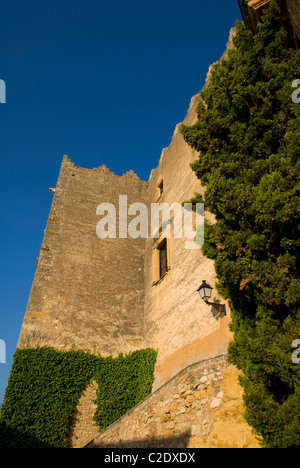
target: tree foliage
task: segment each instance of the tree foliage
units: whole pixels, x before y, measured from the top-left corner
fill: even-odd
[[[260,23],[256,34],[245,29],[242,23],[237,23],[233,49],[228,52],[228,58],[215,66],[209,83],[201,93],[201,100],[197,109],[198,119],[194,126],[182,126],[181,131],[188,144],[199,151],[199,159],[190,166],[205,187],[205,199],[196,193],[193,202],[205,202],[206,208],[215,214],[216,224],[206,224],[203,254],[214,260],[217,279],[217,288],[221,295],[229,300],[232,313],[231,329],[235,336],[229,348],[229,359],[243,371],[242,383],[246,410],[245,417],[263,439],[263,444],[268,447],[300,447],[299,417],[300,411],[300,365],[292,362],[292,341],[300,338],[299,311],[300,284],[299,279],[299,202],[300,104],[292,103],[293,81],[300,77],[300,53],[287,47],[287,33],[279,26],[279,5],[273,0]]]

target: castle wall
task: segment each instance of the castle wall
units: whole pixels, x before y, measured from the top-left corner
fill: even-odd
[[[145,261],[145,346],[150,346],[158,350],[158,358],[155,370],[154,390],[187,366],[196,362],[219,355],[226,352],[230,337],[228,329],[229,311],[227,306],[227,316],[223,318],[216,317],[216,311],[201,300],[197,290],[204,279],[213,287],[215,279],[213,262],[204,256],[200,250],[186,249],[186,238],[174,238],[171,228],[171,236],[167,243],[168,255],[168,271],[162,279],[158,281],[156,276],[158,256],[156,239],[147,239]],[[190,199],[196,192],[203,193],[203,188],[190,167],[190,163],[200,156],[186,144],[179,130],[180,123],[175,130],[170,146],[163,150],[158,166],[151,174],[149,181],[149,202],[167,203],[170,207],[173,203],[181,203]],[[184,124],[190,125],[196,121],[196,109],[199,98],[199,94],[192,99]],[[163,192],[158,200],[159,191],[158,187],[163,180]],[[224,302],[213,289],[214,298]],[[206,213],[206,217],[213,222],[212,214]]]
[[[186,369],[168,382],[91,441],[85,448],[252,448],[259,448],[259,444],[243,416],[244,412],[242,397],[242,390],[238,382],[239,373],[235,367],[227,364],[225,356],[220,356],[213,359],[198,363]]]
[[[190,199],[197,192],[203,193],[203,188],[189,165],[200,156],[186,144],[179,130],[181,124],[177,124],[170,146],[163,150],[158,166],[152,171],[148,182],[140,181],[132,171],[122,176],[116,176],[105,166],[92,170],[77,167],[65,156],[62,163],[56,189],[49,189],[55,193],[40,252],[40,256],[19,340],[18,347],[26,347],[48,345],[60,349],[82,349],[107,355],[115,355],[144,347],[152,347],[158,350],[158,358],[155,370],[154,390],[190,364],[226,353],[230,336],[228,325],[231,315],[227,305],[227,316],[221,318],[213,307],[206,305],[196,291],[204,278],[213,288],[215,280],[213,261],[203,256],[201,250],[186,248],[187,237],[175,238],[172,228],[175,222],[172,218],[170,237],[167,241],[167,273],[160,279],[159,270],[159,239],[152,238],[151,204],[179,204]],[[120,195],[127,195],[127,205],[142,203],[148,207],[148,237],[134,239],[129,236],[120,239],[118,209]],[[96,233],[96,226],[100,218],[96,213],[97,206],[105,201],[117,208],[117,227],[116,238],[100,239]],[[196,108],[201,95],[196,95],[192,100],[184,123],[191,126],[196,120]],[[214,288],[213,299],[224,303]],[[232,46],[232,30],[226,50]],[[208,220],[214,221],[210,213],[204,212]],[[161,194],[159,187],[163,181],[163,190]]]
[[[56,188],[49,190],[55,193],[41,248],[36,271],[19,340],[18,347],[53,346],[57,349],[81,349],[100,352],[103,356],[128,352],[140,347],[142,342],[144,301],[144,263],[145,239],[117,238],[100,239],[96,233],[96,226],[101,217],[95,213],[99,203],[108,202],[116,206],[118,230],[118,213],[119,195],[127,195],[129,204],[136,202],[147,202],[147,183],[138,179],[132,171],[121,177],[113,174],[105,166],[91,170],[77,167],[65,156],[63,160]]]
[[[231,336],[229,331],[230,313],[228,305],[215,289],[215,274],[213,262],[204,256],[200,249],[186,249],[186,238],[174,238],[173,234],[167,241],[167,271],[160,278],[159,269],[159,251],[162,239],[121,237],[101,239],[96,235],[96,227],[99,220],[96,210],[100,203],[107,202],[118,208],[120,195],[127,195],[127,204],[142,203],[148,207],[149,223],[151,227],[151,203],[171,205],[189,200],[197,191],[203,194],[204,190],[189,165],[200,156],[186,144],[179,130],[178,123],[169,147],[163,150],[158,166],[152,171],[148,182],[140,181],[132,171],[121,177],[113,175],[105,166],[93,170],[76,167],[68,158],[64,157],[54,195],[21,332],[17,347],[53,346],[57,349],[82,349],[108,356],[148,347],[158,349],[153,394],[92,442],[90,447],[159,447],[256,446],[249,430],[243,421],[241,390],[237,382],[237,369],[226,363],[225,357]],[[197,290],[203,279],[213,287],[212,300],[226,304],[227,315],[221,318],[215,309],[202,301]],[[197,95],[192,100],[184,124],[191,125],[196,121],[196,108],[201,96]],[[76,442],[82,443],[81,424],[88,426],[85,419],[78,423],[80,436],[74,431]],[[294,11],[295,0],[288,0],[289,8]],[[210,222],[214,222],[213,216],[205,211],[205,216]],[[294,28],[298,30],[298,16],[295,12]],[[233,29],[227,49],[232,47]],[[244,8],[251,2],[239,1]],[[230,391],[232,386],[237,394]]]

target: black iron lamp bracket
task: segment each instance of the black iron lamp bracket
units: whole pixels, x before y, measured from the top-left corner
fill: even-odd
[[[223,304],[212,302],[206,301],[205,300],[206,304],[213,306],[218,312],[221,318],[225,316],[226,316],[226,308],[225,304]]]

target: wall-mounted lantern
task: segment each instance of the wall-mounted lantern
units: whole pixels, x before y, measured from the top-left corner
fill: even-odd
[[[203,280],[201,285],[200,286],[197,291],[199,292],[200,296],[205,302],[205,303],[214,307],[218,312],[220,317],[224,317],[226,314],[226,309],[225,304],[221,304],[216,302],[209,302],[210,296],[211,298],[211,293],[213,288]]]

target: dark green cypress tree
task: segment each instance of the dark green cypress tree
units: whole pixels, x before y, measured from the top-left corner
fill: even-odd
[[[190,166],[205,187],[205,199],[195,193],[194,203],[204,201],[206,206],[216,217],[216,224],[206,224],[203,253],[214,260],[217,277],[217,288],[221,295],[229,300],[232,313],[231,329],[235,336],[229,348],[229,360],[244,372],[240,382],[244,389],[245,417],[262,439],[265,447],[300,447],[300,364],[292,362],[293,340],[300,339],[299,300],[300,292],[299,269],[299,256],[300,206],[299,202],[300,104],[292,103],[293,81],[300,77],[300,52],[288,48],[286,32],[280,27],[278,4],[272,0],[255,34],[245,29],[242,23],[236,23],[235,48],[229,51],[228,58],[215,66],[209,83],[201,93],[202,99],[197,109],[198,119],[194,126],[182,126],[181,131],[188,144],[199,151],[199,159]]]

